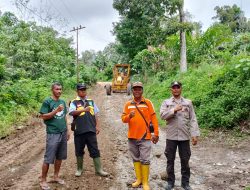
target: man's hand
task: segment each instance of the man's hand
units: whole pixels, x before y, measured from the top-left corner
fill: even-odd
[[[89,105],[88,107],[84,108],[84,112],[89,112],[91,109]]]
[[[134,110],[130,112],[129,117],[132,118],[135,116],[135,110]]]
[[[56,112],[61,112],[64,108],[63,104],[61,104],[57,107]]]
[[[96,134],[98,135],[100,133],[100,129],[97,125],[96,127]]]
[[[159,136],[152,135],[154,136],[151,137],[151,141],[155,144],[158,142],[159,138]]]
[[[178,111],[182,110],[182,106],[178,104],[177,104],[174,109],[175,114],[177,111]]]
[[[196,145],[198,141],[198,137],[192,137],[192,145],[196,146],[194,145]]]
[[[68,130],[67,133],[67,142],[70,138],[71,132]]]

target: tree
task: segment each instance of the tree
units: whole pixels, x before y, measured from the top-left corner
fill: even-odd
[[[83,52],[82,53],[82,57],[81,55],[80,61],[84,63],[82,64],[88,65],[92,65],[93,61],[94,61],[96,56],[96,52],[93,50],[87,50]]]
[[[187,66],[186,49],[186,34],[184,29],[182,27],[180,30],[180,44],[181,48],[180,61],[180,71],[182,72],[186,72],[187,70]],[[180,19],[180,24],[184,23],[185,21],[184,11],[183,10],[184,2],[182,1],[179,5],[178,7]]]
[[[249,29],[250,23],[246,20],[248,19],[244,16],[244,12],[236,5],[230,6],[226,5],[222,7],[217,6],[213,9],[215,10],[217,15],[211,18],[216,19],[218,19],[220,23],[228,26],[231,28],[232,32],[239,32],[250,31]]]
[[[148,45],[152,45],[155,46],[165,41],[165,36],[164,32],[161,27],[161,22],[165,12],[164,8],[162,5],[163,0],[136,0],[132,1],[122,0],[114,0],[113,7],[118,11],[121,16],[121,20],[114,24],[114,28],[113,33],[116,35],[117,39],[120,43],[119,49],[118,50],[124,54],[128,54],[129,58],[133,59],[136,54],[142,50],[147,48]]]
[[[164,4],[169,15],[174,15],[177,11],[179,14],[179,26],[177,27],[180,33],[180,70],[181,72],[185,72],[187,71],[187,67],[186,48],[186,28],[187,30],[190,26],[187,25],[185,21],[185,16],[183,8],[184,6],[184,0],[172,0],[170,1],[165,1]]]
[[[7,60],[5,64],[5,74],[4,78],[7,80],[18,80],[22,78],[38,79],[43,76],[48,76],[48,72],[53,76],[57,76],[64,69],[66,69],[68,74],[72,76],[74,72],[72,68],[72,59],[74,56],[74,50],[70,46],[72,39],[66,39],[58,36],[58,32],[50,28],[39,26],[32,22],[26,23],[24,21],[20,21],[11,13],[6,12],[0,18],[0,26],[1,30],[0,39],[1,45],[0,50],[0,54],[4,55]]]
[[[17,24],[19,22],[17,18],[13,13],[9,12],[5,12],[1,17],[1,21],[4,25],[8,26],[12,26]]]
[[[114,27],[114,34],[116,34],[118,40],[121,44],[120,49],[121,52],[127,52],[130,59],[133,59],[136,54],[149,46],[153,46],[157,47],[165,42],[167,36],[178,32],[180,33],[180,68],[181,72],[187,71],[186,50],[186,42],[185,33],[187,29],[190,30],[193,26],[184,20],[185,15],[183,10],[184,0],[137,0],[133,1],[121,0],[115,0],[113,5],[115,9],[117,9],[122,17],[120,22],[116,23]],[[176,13],[178,13],[179,18],[180,19],[176,20]]]
[[[127,63],[129,62],[128,55],[123,53],[122,52],[118,53],[120,45],[120,43],[116,41],[117,42],[111,43],[109,43],[108,46],[106,46],[102,52],[105,56],[107,60],[114,65],[114,64],[123,63]]]

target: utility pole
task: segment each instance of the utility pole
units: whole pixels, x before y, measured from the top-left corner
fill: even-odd
[[[78,31],[87,27],[84,27],[80,25],[80,26],[75,28],[74,26],[72,31],[71,29],[70,32],[72,32],[76,31],[77,36],[76,34],[77,42],[77,48],[76,63],[76,69],[77,81],[78,84],[79,80],[79,66],[78,51]]]

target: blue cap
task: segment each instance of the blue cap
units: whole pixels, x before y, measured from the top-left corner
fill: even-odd
[[[83,89],[87,89],[87,86],[85,84],[79,83],[76,85],[77,90]]]

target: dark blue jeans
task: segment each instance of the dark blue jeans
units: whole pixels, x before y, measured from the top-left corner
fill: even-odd
[[[190,142],[189,140],[185,141],[168,140],[167,138],[166,142],[165,155],[167,159],[167,173],[168,175],[167,180],[169,184],[174,185],[175,181],[174,165],[176,154],[177,147],[178,147],[181,164],[181,172],[182,176],[181,180],[182,186],[188,185],[189,184],[190,174],[189,160],[191,155]]]

